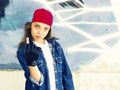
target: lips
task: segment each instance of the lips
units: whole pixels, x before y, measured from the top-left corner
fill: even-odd
[[[42,38],[42,36],[36,36],[36,38]]]

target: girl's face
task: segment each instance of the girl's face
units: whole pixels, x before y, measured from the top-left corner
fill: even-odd
[[[33,22],[31,26],[31,34],[33,38],[34,41],[39,43],[43,43],[44,41],[44,39],[47,35],[50,29],[50,26],[46,24],[38,22]]]

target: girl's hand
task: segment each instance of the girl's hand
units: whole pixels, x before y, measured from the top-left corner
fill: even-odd
[[[34,44],[33,43],[33,42],[29,44],[26,44],[26,50],[27,48],[25,56],[28,66],[36,66],[37,62],[36,62],[39,56],[41,49],[42,48],[38,47]]]

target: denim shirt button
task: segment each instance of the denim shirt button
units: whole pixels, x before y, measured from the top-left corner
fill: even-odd
[[[56,69],[55,72],[56,73],[57,73]]]
[[[33,83],[32,86],[33,87],[35,87]]]
[[[55,81],[57,82],[57,78]]]

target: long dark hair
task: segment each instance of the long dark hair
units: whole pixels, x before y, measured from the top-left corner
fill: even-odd
[[[26,44],[26,38],[28,37],[30,37],[28,38],[33,40],[33,38],[31,34],[31,26],[32,22],[26,22],[24,28],[24,33],[23,37],[20,42],[18,46],[19,47],[25,44]],[[46,37],[44,38],[47,39],[53,38],[52,34],[51,30],[52,32],[51,27]]]

